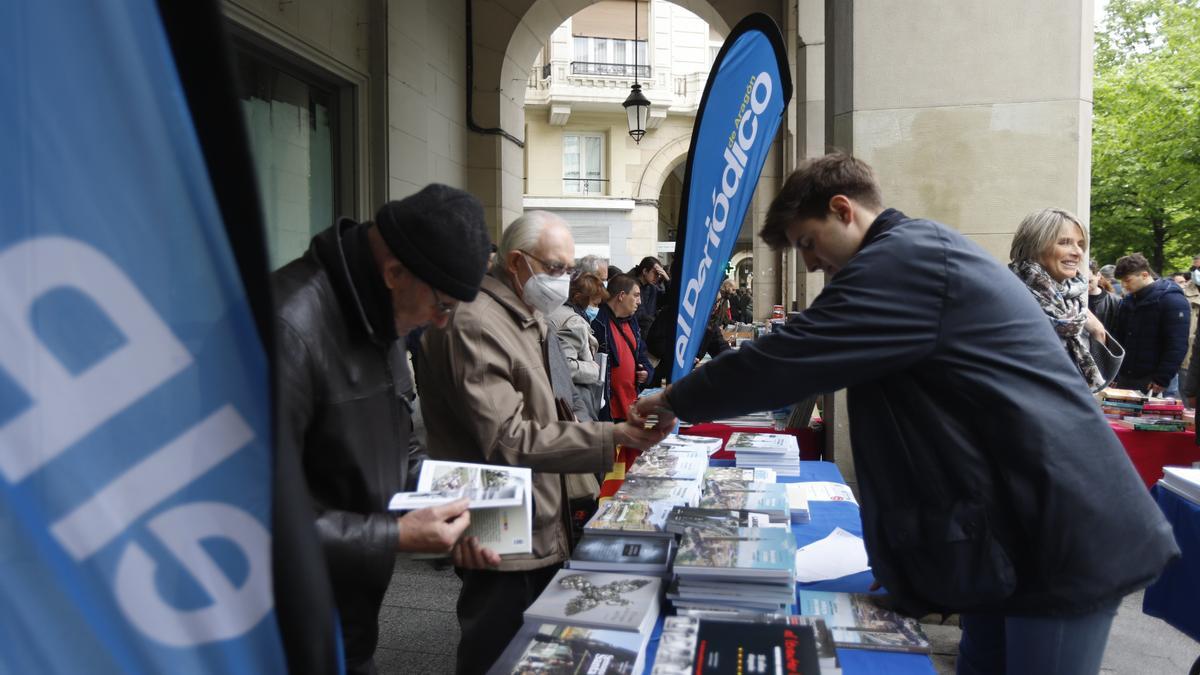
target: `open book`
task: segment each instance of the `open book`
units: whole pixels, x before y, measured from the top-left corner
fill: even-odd
[[[452,502],[463,497],[470,499],[471,523],[464,535],[478,538],[480,545],[491,549],[502,555],[527,554],[532,552],[532,471],[527,468],[433,460],[427,459],[422,464],[416,492],[395,494],[388,505],[390,510],[408,510]]]

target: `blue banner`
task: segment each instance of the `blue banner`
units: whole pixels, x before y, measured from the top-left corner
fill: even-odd
[[[677,255],[682,245],[682,253],[673,266],[678,298],[672,373],[673,382],[690,372],[703,339],[723,270],[729,260],[763,166],[791,95],[791,76],[785,60],[782,39],[774,22],[763,14],[754,14],[742,20],[732,31],[713,64],[697,116],[685,172],[684,199],[680,217],[680,242],[676,244]]]
[[[267,361],[251,314],[156,5],[150,0],[83,2],[18,0],[0,3],[0,105],[0,223],[0,673],[273,673],[287,670],[274,612],[271,559],[271,436]]]

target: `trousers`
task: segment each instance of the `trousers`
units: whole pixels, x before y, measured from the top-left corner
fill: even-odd
[[[962,635],[960,639],[957,675],[1096,675],[1099,671],[1111,625],[1116,613],[1119,600],[1087,614],[1070,616],[1041,616],[961,615]]]

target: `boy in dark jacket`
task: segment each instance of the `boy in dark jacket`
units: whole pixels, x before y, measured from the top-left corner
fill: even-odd
[[[1121,280],[1125,293],[1117,310],[1114,332],[1127,353],[1115,383],[1120,388],[1161,393],[1168,388],[1177,374],[1187,352],[1190,327],[1190,306],[1181,288],[1169,279],[1156,279],[1147,259],[1139,252],[1117,260],[1114,276]]]
[[[860,485],[864,537],[874,574],[900,606],[909,610],[963,613],[958,673],[1097,673],[1114,612],[1123,596],[1148,585],[1178,553],[1170,528],[1145,489],[1043,313],[1026,289],[987,252],[949,227],[884,208],[873,173],[865,163],[843,154],[808,161],[789,178],[770,208],[761,235],[771,247],[796,246],[810,271],[824,270],[828,284],[808,309],[769,335],[722,356],[638,404],[639,414],[659,413],[659,425],[673,424],[676,417],[695,422],[783,406],[811,395],[847,388],[853,453]],[[880,284],[879,279],[905,279],[905,285]]]

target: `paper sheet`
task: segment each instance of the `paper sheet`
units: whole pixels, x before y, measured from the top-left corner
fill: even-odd
[[[825,538],[796,550],[796,581],[805,583],[839,578],[869,570],[867,555],[862,539],[838,527]]]
[[[858,504],[850,488],[846,485],[841,483],[816,481],[799,483],[803,488],[805,497],[809,501],[837,501]]]

